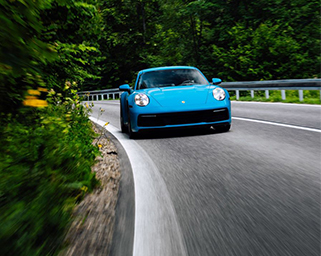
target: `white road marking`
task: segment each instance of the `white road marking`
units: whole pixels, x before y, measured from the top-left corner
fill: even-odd
[[[273,122],[260,120],[246,118],[236,117],[232,117],[232,119],[246,121],[259,123],[272,125],[285,127],[309,131],[321,133],[321,131],[320,129],[316,129],[312,128],[298,126],[285,124]]]
[[[131,164],[134,178],[135,196],[135,226],[133,252],[133,256],[160,256],[164,255],[169,256],[187,256],[186,248],[180,227],[178,223],[176,213],[168,191],[166,185],[157,168],[147,153],[139,145],[136,141],[130,139],[117,128],[110,124],[105,127],[106,122],[93,117],[89,117],[92,121],[102,126],[116,137],[125,149]]]
[[[234,104],[265,104],[269,104],[271,106],[275,105],[275,106],[279,105],[286,106],[297,106],[310,107],[314,107],[321,108],[321,105],[313,104],[305,104],[289,103],[273,102],[259,102],[243,101],[233,101],[235,100],[231,101]]]

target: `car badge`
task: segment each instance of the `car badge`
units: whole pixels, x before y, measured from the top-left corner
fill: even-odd
[[[183,104],[185,104],[185,101],[182,101]]]

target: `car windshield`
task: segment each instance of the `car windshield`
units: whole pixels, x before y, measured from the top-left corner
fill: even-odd
[[[192,69],[170,69],[168,70],[164,70],[152,71],[144,73],[140,76],[138,83],[137,90],[142,89],[159,87],[180,86],[186,86],[196,84],[202,85],[204,84],[208,84],[208,82],[202,74],[198,70]]]

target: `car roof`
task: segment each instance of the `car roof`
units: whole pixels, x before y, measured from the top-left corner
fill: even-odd
[[[190,66],[165,66],[163,67],[158,67],[146,69],[139,71],[139,74],[147,72],[157,71],[162,70],[179,69],[194,69],[198,70],[197,68]]]

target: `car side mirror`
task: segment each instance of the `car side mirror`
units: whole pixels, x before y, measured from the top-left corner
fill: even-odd
[[[212,81],[213,85],[220,85],[222,81],[221,79],[217,78],[212,78]]]
[[[131,93],[131,89],[129,85],[128,84],[124,84],[124,85],[119,86],[119,90],[121,91],[125,91],[129,93]]]

